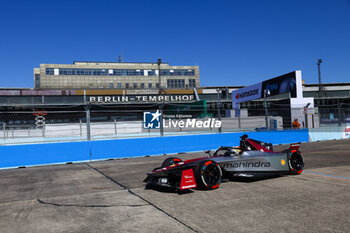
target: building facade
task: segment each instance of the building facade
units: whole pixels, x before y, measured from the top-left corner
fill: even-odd
[[[232,109],[232,92],[245,86],[215,86],[213,87],[200,87],[195,90],[191,89],[165,89],[161,96],[170,96],[159,101],[155,96],[160,96],[158,90],[156,89],[145,92],[138,91],[133,89],[123,90],[90,89],[86,90],[59,89],[36,90],[33,88],[0,88],[0,108],[21,109],[38,105],[84,105],[92,100],[97,103],[116,104],[132,104],[130,103],[150,104],[166,102],[192,102],[196,100],[196,92],[200,100],[207,100],[208,105],[208,109],[217,109],[218,98],[217,89],[227,89],[226,95],[220,95],[220,100],[223,109]],[[315,107],[335,107],[342,103],[350,106],[350,83],[330,83],[328,84],[323,84],[323,92],[322,96],[318,96],[318,84],[306,84],[302,85],[304,97],[314,97]],[[240,108],[255,109],[264,109],[263,104],[263,99],[259,99],[242,103]],[[289,98],[289,92],[281,95],[270,97],[268,98],[269,102],[277,101]],[[123,96],[129,96],[128,101],[123,101]],[[175,96],[191,96],[185,98]]]
[[[201,86],[200,85],[199,70],[199,66],[171,66],[167,63],[141,63],[109,62],[84,62],[76,61],[71,64],[40,64],[40,68],[34,68],[34,77],[35,89],[39,90],[72,89],[140,89],[189,89]]]

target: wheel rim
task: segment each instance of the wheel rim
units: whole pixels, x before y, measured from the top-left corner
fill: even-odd
[[[291,156],[290,161],[291,168],[297,170],[295,171],[299,171],[302,170],[304,166],[303,159],[301,155],[297,153],[293,153]]]
[[[221,177],[221,171],[220,167],[215,164],[210,164],[206,166],[204,165],[202,169],[202,179],[205,185],[208,186],[214,186],[220,183]]]

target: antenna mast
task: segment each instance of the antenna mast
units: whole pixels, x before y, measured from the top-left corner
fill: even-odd
[[[117,60],[119,63],[123,63],[123,52],[121,56],[118,56]]]

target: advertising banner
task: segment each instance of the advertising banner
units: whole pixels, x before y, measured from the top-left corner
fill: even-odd
[[[248,101],[256,99],[264,98],[264,90],[269,90],[269,96],[277,95],[289,92],[291,93],[291,98],[297,98],[299,90],[299,97],[302,98],[301,71],[294,71],[289,73],[288,73],[256,84],[239,89],[232,92],[232,100],[233,108],[237,107],[239,103]]]
[[[263,83],[259,83],[257,84],[242,88],[232,92],[232,98],[233,102],[238,103],[245,102],[247,101],[261,98],[262,92],[261,90],[262,84]]]
[[[272,96],[284,93],[290,92],[292,98],[296,98],[297,97],[296,90],[297,89],[296,84],[296,72],[292,72],[272,79],[270,79],[262,82],[262,90],[267,90],[270,92],[270,96]],[[262,99],[264,97],[264,93],[262,91],[261,96]]]

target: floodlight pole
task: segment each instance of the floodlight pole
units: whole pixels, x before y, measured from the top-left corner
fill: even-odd
[[[91,104],[90,102],[85,106],[86,114],[86,120],[87,136],[87,140],[90,141],[91,139],[91,135],[90,120],[90,114]]]
[[[321,75],[320,64],[323,62],[322,59],[318,59],[318,64],[317,62],[318,68],[318,72],[319,86],[318,97],[321,97],[322,93],[322,88]]]
[[[157,61],[158,66],[158,70],[159,84],[159,96],[161,93],[161,79],[160,70],[160,66],[162,61],[163,60],[159,59]]]
[[[310,103],[308,103],[305,107],[304,105],[304,109],[305,113],[304,111],[305,117],[305,127],[308,128],[309,128],[308,122],[308,118],[307,115],[308,117],[307,110],[310,105]]]
[[[340,103],[339,105],[338,103],[338,125],[341,126],[341,108],[343,104],[344,103]]]
[[[163,120],[163,110],[165,103],[166,102],[164,102],[160,104],[160,114],[162,114],[158,117],[160,117],[160,136],[163,137],[164,135]]]
[[[220,97],[220,93],[221,89],[219,88],[215,89],[217,90],[217,102],[218,116],[218,120],[221,121],[221,106]],[[222,123],[221,126],[218,130],[219,133],[222,133]]]
[[[265,118],[266,130],[270,129],[269,128],[268,119],[268,113],[267,104],[267,100],[268,90],[265,89],[264,92],[264,102],[265,114]]]

